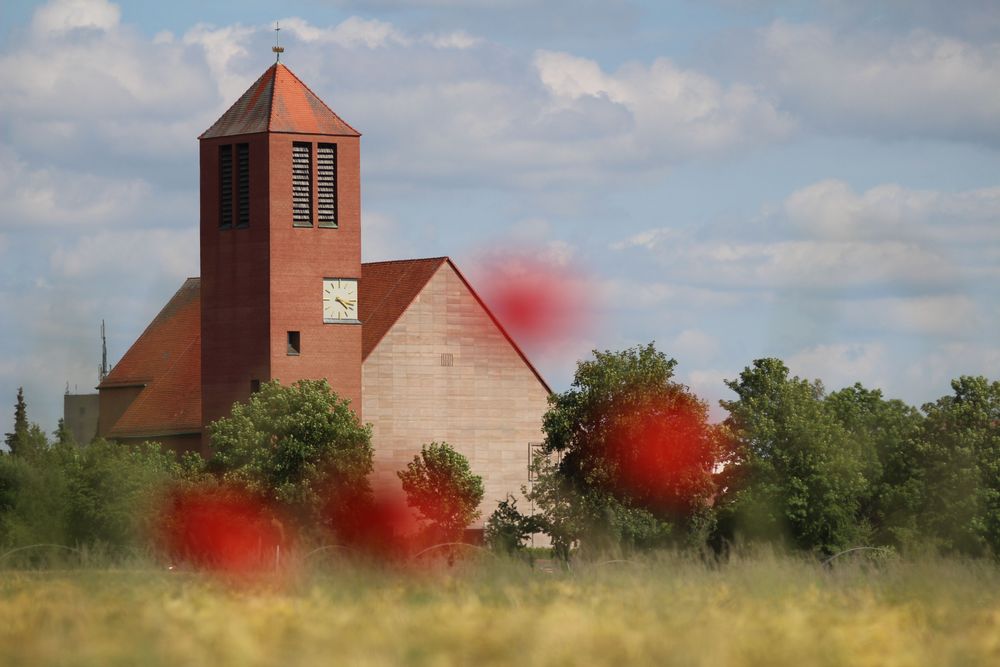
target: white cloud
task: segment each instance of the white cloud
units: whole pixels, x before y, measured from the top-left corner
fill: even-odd
[[[879,185],[859,194],[847,183],[836,180],[826,180],[800,189],[788,197],[784,204],[789,223],[813,237],[832,239],[923,239],[948,244],[997,243],[1000,237],[1000,186],[955,193],[925,190],[913,190],[894,184]]]
[[[650,229],[609,244],[612,250],[650,253],[671,276],[701,285],[738,289],[776,289],[830,291],[876,288],[911,296],[954,289],[970,284],[989,284],[1000,278],[996,247],[1000,239],[1000,187],[954,192],[909,189],[893,184],[881,185],[859,193],[843,181],[825,180],[799,189],[787,197],[776,213],[772,212],[753,224],[753,237],[769,240],[746,240],[727,232],[716,236],[703,232],[700,238],[670,227]],[[929,326],[930,322],[895,310],[900,319]],[[967,316],[970,310],[964,305],[959,312]]]
[[[407,46],[413,41],[391,23],[374,19],[366,19],[355,16],[347,19],[335,26],[327,28],[315,26],[300,18],[292,17],[283,19],[279,22],[282,31],[286,30],[306,43],[320,43],[335,44],[348,48],[364,47],[370,49],[384,47],[392,44]]]
[[[729,414],[719,405],[719,400],[732,400],[736,397],[730,389],[725,385],[725,380],[737,376],[735,372],[721,370],[716,368],[692,370],[682,379],[697,396],[708,403],[710,420],[717,423],[724,420]]]
[[[452,32],[436,34],[429,34],[422,37],[422,41],[436,48],[445,49],[455,49],[460,50],[469,49],[482,44],[484,40],[468,33],[462,30]]]
[[[719,340],[713,335],[702,330],[694,329],[685,329],[664,343],[663,349],[666,353],[680,361],[697,364],[711,363],[719,351]]]
[[[53,253],[50,259],[51,269],[58,275],[75,278],[98,276],[156,275],[171,279],[178,279],[198,275],[198,230],[191,225],[179,230],[168,229],[105,231],[82,237],[72,246],[60,246]]]
[[[1000,380],[1000,347],[992,341],[960,341],[948,343],[929,349],[908,367],[905,374],[908,382],[915,386],[939,387],[938,395],[950,394],[949,381],[963,375],[982,375],[994,380]]]
[[[240,24],[218,28],[205,24],[198,24],[186,32],[182,40],[184,45],[200,47],[219,94],[217,110],[219,115],[241,95],[252,83],[254,79],[247,76],[246,72],[236,70],[235,63],[250,56],[246,43],[260,30]],[[208,118],[204,130],[215,118]],[[256,72],[258,76],[263,72]]]
[[[948,260],[931,249],[907,242],[803,241],[783,241],[764,243],[740,243],[721,240],[674,247],[659,254],[660,261],[693,282],[710,285],[746,288],[831,290],[854,289],[875,286],[909,286],[920,288],[953,284],[959,277],[957,270]]]
[[[595,61],[565,53],[538,51],[534,59],[542,82],[553,96],[552,108],[571,108],[585,98],[605,99],[628,110],[634,122],[633,149],[651,151],[668,150],[673,154],[710,154],[740,146],[776,140],[788,136],[794,126],[791,118],[781,112],[757,90],[742,84],[725,86],[705,74],[680,68],[667,58],[657,58],[648,67],[639,63],[628,63],[612,74],[605,73]]]
[[[965,294],[949,294],[945,295],[929,295],[910,297],[889,297],[852,300],[840,305],[841,316],[849,326],[857,330],[873,330],[920,336],[946,336],[960,338],[975,337],[984,333],[990,325],[987,318],[974,298]]]
[[[598,290],[601,302],[609,307],[647,311],[652,309],[682,306],[687,307],[693,304],[709,307],[723,307],[736,305],[742,301],[741,296],[728,291],[704,288],[693,286],[686,281],[671,283],[656,281],[641,281],[618,278],[601,280]]]
[[[149,185],[141,179],[116,179],[51,167],[33,169],[10,150],[0,144],[0,218],[10,227],[27,226],[31,227],[114,225],[137,217],[151,190]]]
[[[646,230],[620,241],[614,242],[609,246],[613,250],[622,250],[630,248],[640,247],[649,250],[653,250],[662,245],[672,243],[682,242],[687,237],[679,230],[668,228],[658,228]]]
[[[353,16],[334,26],[324,28],[297,17],[284,18],[279,23],[282,31],[287,31],[305,43],[332,44],[351,49],[361,48],[374,49],[396,46],[408,47],[417,44],[424,44],[439,49],[468,49],[483,43],[482,39],[461,30],[442,33],[431,33],[415,36],[408,35],[390,22]]]
[[[398,258],[405,255],[406,245],[402,236],[403,230],[395,218],[385,214],[373,211],[365,211],[363,215],[362,232],[362,243],[363,261],[379,261]]]
[[[878,342],[868,343],[832,344],[819,345],[798,351],[787,358],[786,363],[792,374],[809,379],[821,379],[828,390],[834,390],[859,382],[870,387],[884,386],[887,375],[887,357],[885,344]]]
[[[36,10],[32,22],[32,30],[37,33],[52,33],[59,34],[78,29],[92,29],[107,31],[117,28],[120,18],[120,10],[118,6],[105,0],[52,0]]]
[[[823,25],[793,24],[779,19],[760,32],[758,60],[753,64],[754,72],[780,94],[783,103],[823,127],[890,137],[926,137],[1000,143],[1000,126],[995,122],[1000,112],[1000,42],[977,44],[919,29],[900,35],[860,31],[838,32]]]

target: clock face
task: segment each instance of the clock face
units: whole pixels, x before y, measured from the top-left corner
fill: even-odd
[[[346,322],[358,322],[358,287],[356,279],[346,279],[328,278],[323,280],[323,315],[325,323]]]

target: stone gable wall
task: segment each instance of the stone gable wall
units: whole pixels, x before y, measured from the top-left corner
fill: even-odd
[[[372,423],[377,488],[401,488],[394,472],[405,467],[424,443],[446,441],[467,457],[474,472],[484,478],[485,493],[479,522],[472,527],[480,527],[508,491],[518,496],[528,477],[529,443],[541,442],[541,419],[547,409],[547,390],[495,325],[449,263],[442,266],[363,364],[363,419]],[[528,510],[526,502],[519,499],[519,509]]]

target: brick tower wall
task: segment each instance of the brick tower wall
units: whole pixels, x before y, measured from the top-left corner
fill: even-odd
[[[270,300],[269,279],[270,261],[268,165],[270,160],[267,134],[257,134],[213,139],[202,139],[200,144],[201,192],[201,336],[202,420],[205,425],[229,413],[234,402],[246,400],[250,394],[252,380],[267,381],[270,376],[269,360],[270,332],[268,327]],[[250,219],[248,228],[220,229],[219,145],[248,143],[250,151]]]
[[[275,133],[268,135],[271,166],[270,179],[270,281],[269,288],[270,318],[270,376],[286,385],[300,379],[327,378],[336,393],[349,400],[357,413],[361,411],[361,369],[362,341],[360,324],[323,323],[323,278],[361,278],[360,181],[360,140],[356,137]],[[313,227],[292,227],[292,145],[294,141],[313,143],[312,155],[314,179],[316,172],[316,143],[337,143],[337,229],[318,227],[317,202],[313,197]],[[298,356],[288,356],[287,349],[287,331],[300,331],[301,351]]]

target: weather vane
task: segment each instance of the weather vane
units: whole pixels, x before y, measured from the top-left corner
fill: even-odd
[[[275,45],[272,50],[276,55],[276,62],[280,62],[280,55],[284,52],[284,48],[279,45],[279,37],[280,27],[277,21],[275,25],[276,40]]]

